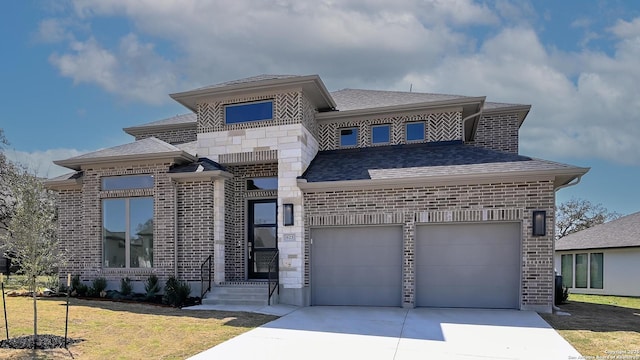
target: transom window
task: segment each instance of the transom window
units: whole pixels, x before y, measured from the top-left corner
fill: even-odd
[[[119,176],[103,177],[101,181],[102,190],[114,190],[137,189],[153,188],[154,184],[154,175],[128,175],[126,176]]]
[[[389,123],[384,125],[376,125],[372,126],[371,131],[371,140],[372,144],[386,144],[390,143],[390,127]]]
[[[246,180],[246,190],[278,190],[278,177],[263,177],[261,178],[252,178]]]
[[[357,146],[358,136],[358,128],[346,128],[340,130],[340,146],[343,147],[352,147]]]
[[[603,253],[579,253],[577,254],[563,254],[561,257],[561,270],[563,285],[569,288],[580,288],[603,289]]]
[[[413,122],[405,124],[406,136],[406,142],[419,141],[425,141],[425,124],[424,120],[419,122]]]
[[[152,197],[137,197],[133,198],[102,199],[103,219],[103,267],[108,268],[153,268],[153,232],[154,228],[153,213],[154,201]]]
[[[258,121],[269,120],[273,119],[273,101],[270,100],[265,101],[226,105],[224,108],[224,116],[226,124],[231,124]]]

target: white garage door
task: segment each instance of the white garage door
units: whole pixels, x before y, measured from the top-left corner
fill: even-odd
[[[368,227],[337,227],[312,229],[311,234],[312,241],[311,254],[311,305],[349,305],[372,306],[400,306],[402,286],[402,226],[370,226]]]
[[[512,308],[519,309],[521,231],[519,223],[484,223],[482,224],[453,224],[423,225],[417,226],[416,257],[416,305],[428,307]]]

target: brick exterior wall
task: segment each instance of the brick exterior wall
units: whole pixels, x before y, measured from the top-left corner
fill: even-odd
[[[156,129],[145,132],[139,133],[135,135],[135,141],[151,137],[155,137],[170,144],[179,144],[189,142],[197,141],[196,124],[194,122],[192,127],[176,129],[160,130]]]
[[[214,185],[212,180],[206,181],[193,181],[181,182],[177,184],[178,246],[178,260],[179,278],[188,281],[200,281],[200,266],[207,257],[214,254]]]
[[[225,186],[225,269],[226,281],[242,281],[247,279],[247,265],[246,253],[248,220],[246,215],[247,201],[253,199],[277,198],[277,191],[246,190],[246,179],[256,177],[278,177],[278,163],[269,163],[261,164],[226,166],[227,170],[234,174],[234,177],[226,181]]]
[[[310,253],[310,228],[318,226],[394,224],[403,224],[403,306],[413,306],[415,302],[415,236],[416,226],[428,223],[445,223],[491,221],[522,221],[522,239],[521,308],[551,310],[553,286],[553,225],[555,197],[553,180],[495,183],[487,184],[413,187],[366,190],[341,190],[321,192],[309,192],[304,194],[305,208],[305,285],[309,287]],[[531,210],[547,210],[547,237],[532,237]]]
[[[479,122],[474,140],[470,144],[472,145],[515,154],[518,154],[519,130],[519,121],[517,112],[512,114],[507,113],[501,114],[486,114],[481,117]]]

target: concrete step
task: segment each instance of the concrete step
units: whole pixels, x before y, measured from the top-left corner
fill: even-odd
[[[202,304],[207,305],[245,305],[266,306],[268,302],[267,299],[267,291],[268,285],[265,283],[257,283],[255,284],[221,285],[213,286],[210,292],[208,292],[202,300]],[[277,291],[272,295],[271,302],[273,304],[277,303]]]

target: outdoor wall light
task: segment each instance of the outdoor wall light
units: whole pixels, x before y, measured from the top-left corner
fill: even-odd
[[[284,226],[290,226],[294,225],[294,208],[293,204],[283,204],[284,222]]]
[[[533,236],[545,236],[546,234],[546,211],[533,211]]]

